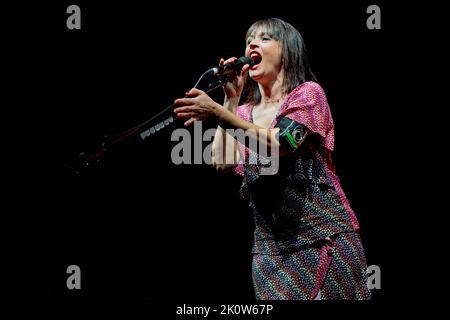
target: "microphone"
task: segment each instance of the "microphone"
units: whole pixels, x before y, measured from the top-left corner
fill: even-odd
[[[242,56],[234,62],[209,69],[208,72],[209,75],[215,75],[228,79],[232,79],[238,75],[245,64],[249,64],[251,68],[252,67],[257,63],[251,58],[246,56]]]

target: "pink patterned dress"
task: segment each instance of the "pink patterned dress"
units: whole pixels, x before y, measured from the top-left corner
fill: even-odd
[[[305,82],[297,87],[287,96],[271,126],[273,129],[282,117],[292,120],[301,125],[309,132],[295,156],[285,156],[280,159],[280,169],[276,175],[260,175],[263,161],[252,164],[249,159],[261,157],[240,143],[241,162],[234,170],[243,177],[241,195],[248,200],[254,214],[255,224],[252,271],[256,299],[271,300],[340,299],[370,299],[370,294],[366,284],[366,260],[359,233],[359,224],[336,175],[331,155],[334,148],[334,126],[329,106],[323,89],[316,82]],[[238,106],[237,116],[252,123],[252,104]]]

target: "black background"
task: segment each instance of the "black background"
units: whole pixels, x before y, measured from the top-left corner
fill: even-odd
[[[402,27],[396,19],[404,13],[383,2],[286,2],[220,3],[204,2],[143,4],[129,1],[61,1],[18,5],[13,9],[17,16],[9,25],[10,55],[13,70],[7,89],[12,96],[12,111],[19,121],[11,123],[14,139],[8,147],[9,160],[16,164],[8,169],[13,178],[6,196],[15,204],[9,212],[18,231],[12,241],[21,245],[10,265],[22,274],[16,294],[49,306],[103,306],[107,309],[124,304],[142,307],[149,313],[159,310],[166,318],[175,316],[175,307],[184,303],[196,305],[254,302],[251,274],[252,216],[238,196],[239,178],[220,174],[206,165],[173,165],[170,155],[174,143],[170,141],[171,127],[145,142],[134,142],[116,147],[106,158],[103,166],[78,177],[64,166],[83,151],[94,150],[104,134],[111,135],[140,123],[166,107],[193,85],[202,72],[224,58],[243,55],[245,32],[254,20],[275,16],[292,23],[303,35],[312,67],[327,95],[335,122],[336,141],[334,159],[343,187],[359,219],[368,263],[380,266],[382,273],[382,289],[373,291],[373,301],[364,303],[328,303],[316,304],[297,302],[279,305],[278,313],[314,311],[329,312],[355,310],[375,312],[396,294],[394,288],[402,281],[394,276],[396,250],[394,220],[399,213],[396,200],[400,147],[397,140],[383,138],[383,132],[395,132],[399,119],[394,97],[399,57],[393,48],[402,43]],[[80,265],[82,272],[82,290],[66,289],[66,267],[72,264]],[[371,4],[381,5],[382,30],[368,30],[366,7]],[[81,6],[81,30],[68,30],[66,9],[71,3]],[[224,99],[220,89],[211,95],[218,101]],[[26,278],[31,269],[34,275],[33,286]]]

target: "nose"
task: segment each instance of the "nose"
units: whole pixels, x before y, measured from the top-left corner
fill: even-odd
[[[257,38],[253,39],[248,45],[249,50],[250,49],[254,49],[258,47],[259,45],[259,40]]]

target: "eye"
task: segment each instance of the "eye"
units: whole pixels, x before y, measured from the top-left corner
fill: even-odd
[[[248,46],[249,43],[250,44],[253,40],[253,38],[248,38],[246,42]]]
[[[264,36],[262,39],[262,40],[267,41],[271,40],[271,37],[267,36]]]

